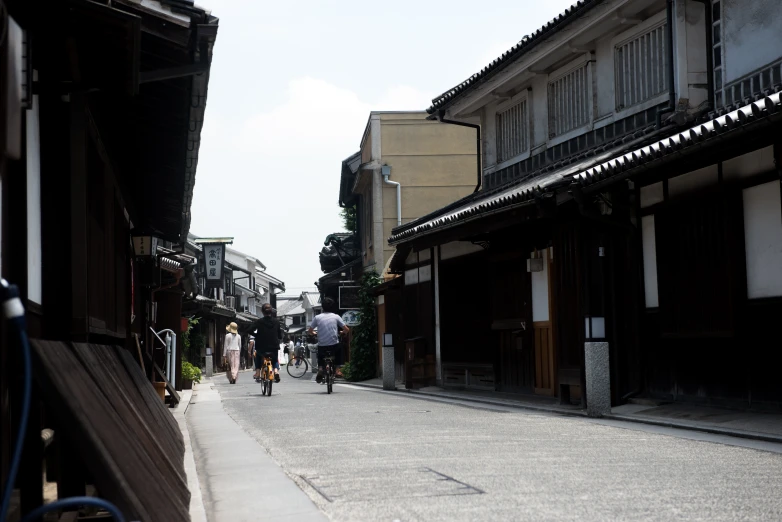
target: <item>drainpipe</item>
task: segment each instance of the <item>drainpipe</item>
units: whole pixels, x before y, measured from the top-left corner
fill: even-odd
[[[668,106],[657,110],[656,118],[656,128],[661,128],[662,115],[674,111],[676,107],[674,75],[674,57],[673,34],[673,18],[674,0],[667,0],[666,5],[666,28],[668,59],[668,83],[669,97]]]
[[[693,0],[703,4],[705,13],[705,21],[706,29],[707,67],[708,105],[707,110],[712,110],[716,109],[714,89],[714,77],[713,32],[712,5],[711,0]]]
[[[401,207],[401,186],[399,182],[390,181],[389,178],[391,171],[391,167],[387,165],[383,165],[381,168],[381,174],[383,177],[384,184],[396,187],[396,201],[397,217],[397,226],[402,226]]]
[[[476,147],[477,169],[477,183],[474,192],[479,191],[482,185],[482,148],[481,129],[480,125],[467,123],[458,121],[450,120],[444,118],[445,112],[444,110],[439,110],[435,119],[442,123],[451,124],[475,129],[477,137]]]

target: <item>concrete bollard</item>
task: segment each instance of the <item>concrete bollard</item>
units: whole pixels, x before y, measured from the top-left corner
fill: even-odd
[[[608,342],[585,342],[585,368],[587,411],[589,417],[600,417],[611,413],[610,363]]]
[[[213,357],[212,355],[209,355],[205,356],[205,377],[210,379],[213,375]]]
[[[382,350],[383,362],[382,370],[383,382],[383,390],[395,390],[395,374],[394,351],[394,346],[384,346]]]

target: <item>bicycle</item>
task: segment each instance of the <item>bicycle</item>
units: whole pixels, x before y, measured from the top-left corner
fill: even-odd
[[[333,385],[335,377],[334,358],[331,351],[327,351],[324,355],[323,359],[325,363],[325,374],[324,378],[327,389],[327,394],[331,394],[333,390]]]
[[[273,353],[264,353],[259,380],[262,386],[262,395],[266,395],[271,396],[272,392],[272,385],[274,381],[274,374],[271,357]]]
[[[308,363],[306,358],[302,355],[295,355],[290,357],[288,362],[286,366],[287,371],[290,376],[295,378],[299,378],[303,376],[307,373],[308,369]]]

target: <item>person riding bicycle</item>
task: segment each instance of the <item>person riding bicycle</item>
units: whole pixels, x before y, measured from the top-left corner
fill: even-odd
[[[338,312],[338,307],[335,301],[330,298],[325,298],[322,303],[323,313],[315,316],[312,321],[308,329],[309,335],[315,335],[315,330],[317,327],[318,349],[317,353],[318,359],[318,373],[316,379],[319,384],[323,383],[324,375],[324,358],[327,352],[331,352],[335,365],[342,360],[341,355],[342,349],[339,338],[340,330],[343,334],[347,334],[349,330],[342,319],[336,312]]]
[[[283,336],[282,329],[279,322],[273,317],[274,311],[270,303],[265,303],[261,308],[263,316],[261,320],[257,322],[257,329],[255,333],[255,364],[256,368],[255,377],[256,380],[260,379],[260,374],[263,363],[264,354],[268,353],[273,365],[275,377],[275,382],[280,382],[279,369],[280,367],[278,358],[279,344]]]

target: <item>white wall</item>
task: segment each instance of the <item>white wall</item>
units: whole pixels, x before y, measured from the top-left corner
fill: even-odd
[[[549,321],[549,283],[548,275],[549,263],[548,248],[541,253],[543,257],[543,271],[531,273],[532,307],[533,322],[545,321]]]
[[[722,0],[722,15],[724,50],[724,60],[725,82],[731,82],[781,58],[782,58],[782,17],[779,0]]]
[[[642,228],[641,226],[642,238],[643,261],[644,275],[645,303],[647,308],[655,308],[659,306],[658,283],[657,273],[656,252],[655,223],[653,214],[642,218]]]
[[[41,233],[41,191],[40,168],[40,148],[38,96],[36,94],[33,98],[33,109],[26,111],[26,167],[27,189],[27,225],[28,299],[37,303],[42,304],[42,256]]]
[[[747,276],[747,294],[749,298],[756,298],[782,296],[782,205],[780,199],[780,181],[774,181],[743,190],[745,243]]]

